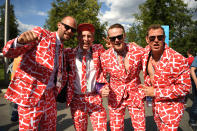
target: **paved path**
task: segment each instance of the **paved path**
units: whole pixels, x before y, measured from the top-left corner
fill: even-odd
[[[10,113],[11,115],[10,109],[10,105],[9,101],[8,101],[3,98],[3,94],[1,92],[0,97],[0,131],[18,131],[18,122],[11,122],[10,119]],[[74,127],[72,121],[69,109],[65,109],[65,108],[64,104],[58,103],[58,107],[57,126],[57,131],[74,131]],[[192,130],[188,124],[188,118],[189,120],[188,112],[190,109],[192,102],[190,98],[191,96],[190,94],[187,101],[187,107],[185,110],[185,112],[179,128],[178,131],[192,131]],[[146,107],[146,125],[147,131],[156,131],[157,129],[153,119],[151,107]],[[125,118],[125,131],[128,131],[133,130],[131,123],[131,122],[128,111],[126,111]],[[92,131],[92,129],[90,121],[89,122],[88,127],[88,131]],[[107,101],[105,98],[103,103],[106,109],[107,109]],[[108,131],[109,129],[109,116],[108,118]],[[107,112],[108,114],[108,109]]]

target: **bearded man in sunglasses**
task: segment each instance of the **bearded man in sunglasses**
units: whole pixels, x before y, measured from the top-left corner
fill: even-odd
[[[5,95],[5,98],[13,102],[18,104],[19,122],[19,130],[38,130],[39,124],[41,130],[52,131],[56,131],[56,121],[57,117],[56,100],[57,95],[65,84],[67,79],[67,71],[62,67],[66,67],[63,62],[63,56],[62,58],[63,50],[63,42],[69,40],[73,35],[76,31],[76,22],[74,18],[70,16],[66,16],[57,24],[58,30],[55,32],[51,32],[40,27],[37,27],[29,31],[24,32],[18,37],[12,40],[8,41],[3,49],[3,53],[5,57],[15,58],[21,55],[22,56],[20,64],[15,73],[15,75],[11,82]],[[57,76],[57,82],[54,81]]]
[[[131,117],[132,123],[134,130],[145,130],[145,112],[143,99],[144,97],[143,92],[141,91],[139,86],[140,82],[139,74],[142,69],[142,61],[143,49],[134,43],[124,43],[125,37],[125,31],[123,26],[119,24],[115,24],[110,26],[108,30],[108,36],[107,38],[110,43],[111,47],[102,54],[100,59],[101,59],[102,74],[98,80],[99,83],[104,83],[105,85],[100,89],[102,96],[108,96],[108,103],[110,120],[110,127],[112,131],[124,131],[124,121],[125,109],[128,108]],[[108,94],[108,90],[110,90],[109,95]]]
[[[189,68],[188,64],[186,60],[183,56],[167,46],[165,42],[165,33],[163,28],[159,25],[151,25],[148,29],[146,37],[146,42],[149,44],[145,48],[145,53],[143,56],[143,62],[144,86],[143,90],[146,96],[150,96],[153,97],[153,111],[154,119],[156,123],[159,130],[165,130],[163,131],[173,130],[173,131],[177,130],[182,117],[184,112],[185,96],[189,93],[191,85]]]

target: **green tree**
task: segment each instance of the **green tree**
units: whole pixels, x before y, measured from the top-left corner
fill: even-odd
[[[49,17],[46,21],[45,27],[52,31],[58,30],[57,29],[57,23],[65,16],[72,16],[75,18],[76,18],[78,24],[83,23],[90,23],[94,25],[96,29],[95,36],[95,43],[103,43],[102,37],[105,36],[104,30],[106,29],[106,24],[108,23],[102,24],[101,25],[100,21],[97,16],[98,16],[101,5],[95,0],[65,0],[67,1],[61,0],[54,0],[56,1],[52,2],[52,8],[49,12]],[[68,42],[65,42],[65,46],[68,47],[75,47],[77,44],[76,36],[74,39]]]
[[[12,5],[10,5],[9,10],[9,24],[8,22],[9,34],[8,39],[12,39],[16,37],[17,37],[17,36],[20,32],[18,28],[18,24],[15,16],[14,10],[14,6]],[[3,6],[0,6],[0,19],[1,17],[0,26],[0,44],[1,42],[0,47],[0,49],[1,51],[4,45],[4,31],[5,19],[4,15],[5,17],[5,5],[1,5]]]
[[[196,22],[192,22],[194,23],[189,26],[191,27],[188,27],[188,29],[184,37],[180,39],[176,40],[176,42],[180,42],[184,43],[184,45],[182,48],[181,46],[179,50],[182,50],[183,54],[183,55],[187,57],[187,54],[186,54],[189,49],[193,51],[194,54],[192,55],[196,55],[197,51],[197,45],[196,47],[197,43],[197,34],[196,36],[197,32],[197,21],[194,21]]]
[[[139,24],[137,24],[134,22],[129,29],[127,33],[126,31],[127,35],[127,38],[129,42],[135,42],[140,45],[144,47],[145,47],[146,42],[145,44],[144,40],[146,40],[141,38],[144,38],[144,34],[142,33],[140,32],[142,32],[141,25]]]
[[[197,32],[197,20],[193,21],[186,31],[185,36],[182,38],[177,40],[177,42],[184,42],[184,46],[185,48],[183,49],[182,49],[184,53],[185,56],[187,56],[186,53],[187,51],[189,49],[193,51],[193,55],[197,55],[197,45],[196,47],[197,43],[197,34],[196,36]],[[193,9],[192,8],[192,13],[194,17],[197,17],[197,7]],[[186,50],[184,49],[188,49]]]
[[[143,46],[147,45],[145,44],[145,39],[147,27],[153,24],[170,25],[170,46],[179,52],[183,53],[184,42],[178,42],[176,41],[186,36],[187,31],[192,22],[192,17],[191,10],[187,8],[187,4],[186,4],[181,0],[147,0],[147,1],[139,6],[139,8],[140,12],[138,14],[134,14],[135,18],[136,18],[136,22],[139,27],[138,26],[137,36],[141,43],[137,43]],[[131,27],[131,31],[132,29],[134,27]],[[132,36],[127,36],[130,37]]]

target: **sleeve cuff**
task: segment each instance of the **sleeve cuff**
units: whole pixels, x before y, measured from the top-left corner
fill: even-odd
[[[23,46],[23,44],[17,43],[18,36],[14,41],[13,48],[19,47]]]
[[[156,89],[154,89],[154,98],[156,95]]]
[[[101,93],[101,89],[107,84],[103,83],[99,83],[97,81],[95,87],[96,85],[96,92],[100,94]]]

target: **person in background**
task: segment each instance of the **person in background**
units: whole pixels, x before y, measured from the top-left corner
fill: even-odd
[[[18,121],[18,105],[15,103],[11,103],[12,111],[11,117],[11,121],[15,122]],[[14,59],[12,68],[11,79],[12,80],[15,74],[16,69],[20,66],[21,56],[18,57]]]
[[[197,120],[197,56],[195,56],[193,63],[191,65],[191,70],[190,68],[191,75],[192,89],[193,99],[193,103],[191,109],[189,113],[190,117],[189,120],[189,124],[195,131],[197,128],[197,122],[196,124]]]
[[[182,117],[184,112],[185,97],[189,92],[191,87],[190,74],[189,68],[185,57],[175,51],[167,46],[165,42],[165,34],[164,29],[159,25],[155,24],[148,27],[146,38],[146,42],[149,44],[145,48],[145,52],[143,56],[143,64],[144,86],[143,90],[146,96],[149,96],[153,97],[153,111],[154,119],[159,130],[167,131],[168,130],[173,130],[173,131],[177,130]]]
[[[101,53],[105,50],[101,44],[93,44],[94,39],[95,27],[91,24],[87,23],[83,23],[78,25],[77,29],[78,35],[77,37],[78,41],[78,46],[73,49],[68,49],[65,52],[68,54],[66,55],[69,65],[69,82],[67,90],[67,106],[70,106],[71,113],[75,128],[78,131],[86,131],[88,123],[88,116],[89,116],[92,124],[93,130],[96,131],[107,130],[107,118],[105,109],[102,104],[102,98],[99,92],[96,87],[96,81],[101,73],[100,66],[100,57]]]
[[[144,52],[142,48],[134,43],[125,43],[126,34],[124,28],[121,24],[114,24],[109,27],[107,40],[110,41],[111,48],[105,51],[101,56],[101,61],[102,73],[99,78],[97,82],[105,85],[100,89],[102,96],[108,96],[108,102],[110,121],[110,125],[111,131],[124,131],[124,117],[126,108],[128,108],[134,130],[145,130],[145,109],[143,100],[144,96],[139,86],[140,82],[139,74],[142,69],[142,60],[141,58]],[[109,96],[108,94],[109,91]]]
[[[63,54],[63,42],[69,40],[73,36],[76,31],[76,22],[74,18],[70,16],[67,16],[62,18],[60,22],[57,23],[58,30],[55,32],[51,32],[40,27],[37,27],[29,31],[24,32],[18,37],[14,39],[7,42],[3,49],[3,53],[5,57],[15,58],[22,55],[20,66],[16,71],[14,76],[11,82],[5,95],[5,98],[17,104],[18,104],[19,124],[19,130],[38,130],[40,124],[40,130],[51,131],[55,131],[56,129],[57,112],[56,105],[56,99],[57,95],[61,90],[65,84],[67,80],[67,72],[65,71],[62,54]],[[57,83],[54,82],[55,77],[57,77]]]
[[[187,52],[187,57],[188,55],[187,59],[189,66],[190,67],[194,59],[193,52],[190,48]]]

